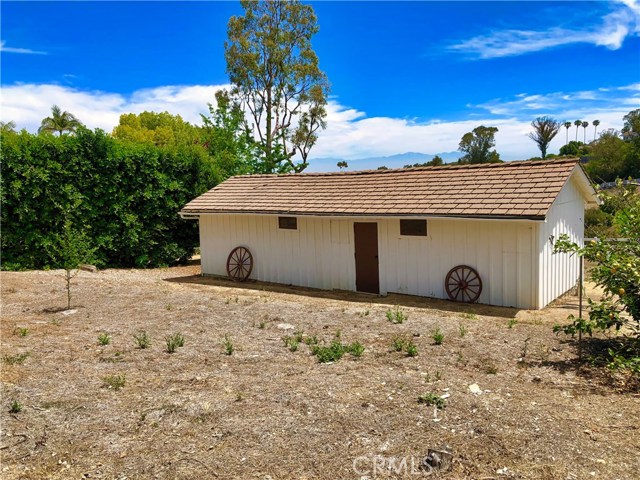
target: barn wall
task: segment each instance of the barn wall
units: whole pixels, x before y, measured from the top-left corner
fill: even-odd
[[[205,274],[226,275],[226,262],[228,254],[237,246],[245,246],[251,251],[254,258],[254,265],[251,278],[265,281],[325,289],[355,290],[355,270],[353,250],[353,226],[351,221],[346,220],[320,219],[309,217],[298,217],[298,230],[278,229],[277,216],[237,215],[202,215],[200,219],[200,227],[202,270]]]
[[[535,308],[538,294],[537,287],[538,252],[537,248],[538,226],[535,222],[428,219],[428,237],[400,236],[399,219],[334,219],[311,217],[298,217],[298,230],[278,229],[277,216],[223,215],[202,215],[200,219],[202,270],[205,274],[226,275],[226,259],[231,250],[240,244],[249,248],[254,257],[254,269],[250,278],[266,281],[327,289],[355,290],[355,274],[353,221],[377,222],[378,228],[380,282],[381,294],[391,292],[445,298],[444,277],[453,266],[464,264],[477,268],[483,282],[483,291],[479,301],[483,303],[524,308]]]
[[[483,282],[483,291],[478,301],[482,303],[523,308],[535,308],[537,292],[537,259],[536,250],[537,226],[535,222],[428,219],[428,237],[400,236],[399,220],[384,220],[379,222],[381,249],[386,254],[380,255],[381,287],[384,291],[441,298],[447,297],[444,285],[445,276],[452,267],[463,264],[476,268]]]
[[[584,237],[584,200],[575,182],[573,176],[563,188],[550,209],[545,223],[541,224],[539,238],[539,266],[540,270],[538,308],[543,307],[575,286],[577,282],[579,273],[579,260],[577,256],[564,253],[553,254],[553,240],[557,239],[563,233],[568,234],[572,241],[582,245]]]

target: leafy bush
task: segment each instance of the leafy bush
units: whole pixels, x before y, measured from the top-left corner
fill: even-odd
[[[78,231],[87,235],[96,266],[151,267],[168,264],[189,258],[198,244],[198,223],[180,219],[177,213],[184,204],[213,186],[220,180],[219,173],[203,147],[196,145],[161,147],[115,139],[99,129],[94,131],[82,128],[74,135],[34,135],[24,131],[20,133],[1,133],[2,148],[0,154],[3,167],[1,182],[1,220],[3,227],[1,246],[3,257],[2,268],[8,270],[56,268],[63,266],[61,260],[55,256],[65,221],[69,221]]]
[[[116,374],[114,375],[109,375],[102,378],[104,386],[117,391],[124,387],[126,382],[126,374]]]
[[[101,332],[98,336],[98,341],[99,345],[105,346],[110,344],[111,340],[111,339],[110,335],[105,332]]]
[[[444,409],[446,406],[446,400],[440,396],[431,392],[418,396],[418,403],[426,404],[430,406],[433,405],[440,409]]]
[[[558,325],[554,327],[554,331],[568,334],[585,333],[591,336],[594,331],[623,330],[627,341],[621,343],[619,349],[608,352],[609,364],[612,368],[626,367],[636,373],[640,373],[640,286],[640,196],[635,195],[629,190],[625,190],[622,195],[622,201],[627,205],[618,212],[620,240],[607,238],[597,239],[582,247],[570,241],[567,235],[561,235],[554,247],[554,252],[570,252],[581,256],[592,263],[591,276],[597,285],[602,287],[604,291],[603,297],[598,301],[589,300],[588,308],[589,318],[576,318],[570,316],[571,323],[563,326]],[[606,198],[608,194],[600,194]]]
[[[387,310],[386,315],[388,321],[395,324],[401,324],[409,318],[398,306],[393,310]]]
[[[168,353],[174,353],[178,347],[184,347],[184,336],[180,333],[176,333],[165,338],[166,342],[166,348]]]

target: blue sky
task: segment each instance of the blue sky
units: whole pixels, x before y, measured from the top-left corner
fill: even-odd
[[[601,129],[622,127],[622,115],[640,106],[640,5],[637,0],[614,2],[312,2],[321,29],[313,44],[332,85],[328,129],[323,133],[311,157],[345,157],[358,167],[357,157],[383,156],[412,151],[431,153],[456,150],[461,135],[481,123],[498,126],[497,149],[507,161],[536,155],[536,147],[526,136],[529,122],[538,115],[552,115],[561,120],[601,120]],[[2,2],[1,26],[2,120],[15,120],[19,127],[35,130],[54,102],[74,113],[89,126],[111,130],[122,112],[165,109],[196,122],[216,90],[227,85],[223,52],[228,17],[243,13],[239,2]],[[565,135],[559,135],[554,145],[556,149],[564,143]]]

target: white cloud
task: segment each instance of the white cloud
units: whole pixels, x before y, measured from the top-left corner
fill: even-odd
[[[634,84],[587,91],[534,94],[523,93],[507,99],[495,99],[479,105],[469,105],[467,118],[455,121],[437,120],[423,121],[389,117],[368,117],[365,112],[342,104],[335,98],[331,98],[328,105],[328,128],[322,132],[310,159],[325,157],[335,157],[351,160],[360,158],[387,156],[407,152],[434,153],[456,151],[462,135],[481,124],[498,127],[496,148],[504,160],[529,158],[538,154],[535,144],[525,136],[530,130],[530,121],[537,116],[550,115],[560,120],[584,119],[590,122],[597,118],[601,123],[599,130],[622,127],[622,117],[640,104],[640,84]],[[36,132],[42,119],[49,115],[51,106],[55,104],[75,115],[90,128],[101,128],[110,132],[117,123],[121,114],[148,111],[168,111],[173,114],[178,114],[191,123],[200,123],[200,113],[208,113],[207,102],[215,103],[215,91],[230,87],[226,85],[165,86],[137,91],[128,96],[100,91],[86,91],[60,85],[42,84],[17,84],[2,87],[0,94],[0,118],[5,121],[14,120],[18,127]],[[551,145],[550,151],[556,151],[565,143],[565,133],[563,129]],[[587,140],[593,138],[593,130],[590,126],[587,132]],[[575,138],[575,127],[571,127],[569,137]],[[583,138],[584,131],[579,129],[579,138]]]
[[[9,47],[5,46],[6,42],[1,40],[0,41],[0,52],[12,53],[21,54],[27,54],[46,55],[47,53],[42,51],[38,51],[25,48]]]
[[[612,5],[613,10],[602,17],[600,24],[573,28],[552,27],[546,30],[527,30],[509,29],[495,31],[485,35],[480,35],[453,45],[449,46],[448,50],[465,53],[477,58],[484,59],[515,56],[570,44],[583,43],[606,47],[612,50],[616,50],[620,48],[627,37],[640,35],[640,0],[620,0]]]

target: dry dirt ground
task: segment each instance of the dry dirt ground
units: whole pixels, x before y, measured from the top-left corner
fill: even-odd
[[[569,297],[558,306],[537,313],[392,295],[384,298],[348,293],[325,292],[253,283],[241,285],[199,276],[198,265],[166,269],[81,272],[73,285],[75,315],[55,311],[66,304],[62,271],[2,273],[1,478],[209,479],[331,479],[422,478],[430,475],[417,467],[430,448],[448,448],[454,455],[453,468],[443,478],[636,479],[640,470],[640,398],[636,390],[622,387],[616,379],[575,363],[575,343],[553,334],[550,327],[573,311],[578,300]],[[366,352],[358,359],[347,354],[337,363],[321,364],[303,342],[295,353],[286,348],[281,337],[295,333],[278,327],[285,323],[329,343],[339,330],[343,343],[362,342]],[[414,358],[390,348],[397,335],[413,340],[419,352]],[[172,354],[166,353],[165,336],[178,332],[184,334],[185,345]],[[418,402],[418,397],[430,393],[448,398],[443,410]],[[409,318],[402,324],[389,323],[385,313],[397,305]],[[151,347],[138,349],[132,336],[143,329],[150,334]],[[123,374],[126,384],[119,390],[106,386],[104,378]],[[431,336],[436,327],[445,334],[443,345],[435,345]],[[224,354],[223,339],[227,334],[235,349],[232,355]],[[101,332],[111,336],[107,346],[97,344]],[[14,399],[23,406],[19,413],[8,412]],[[472,384],[480,386],[479,395],[469,391]]]

